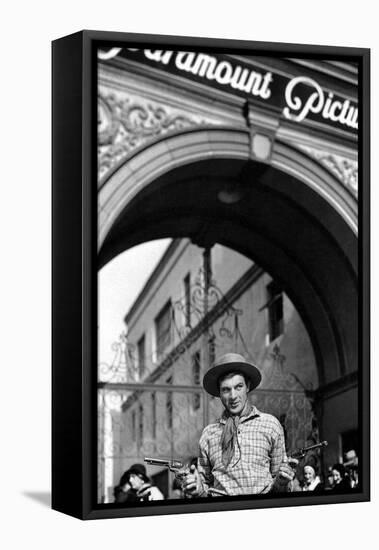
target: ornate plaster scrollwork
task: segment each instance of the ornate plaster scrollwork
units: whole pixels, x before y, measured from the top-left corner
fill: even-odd
[[[336,154],[332,154],[321,150],[303,146],[300,148],[319,162],[331,172],[357,197],[358,195],[358,162],[341,156]]]
[[[175,130],[186,127],[201,125],[203,121],[198,117],[188,115],[163,106],[144,101],[140,98],[134,99],[127,97],[118,97],[113,92],[106,95],[100,94],[98,100],[98,149],[99,177],[101,177],[132,150],[144,143],[171,130]]]

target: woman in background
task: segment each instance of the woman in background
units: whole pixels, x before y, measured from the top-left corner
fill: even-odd
[[[320,478],[316,473],[315,469],[310,465],[305,465],[303,471],[304,481],[302,489],[304,491],[312,491],[319,492],[323,490],[324,488]]]
[[[349,480],[346,475],[346,470],[343,464],[333,464],[332,471],[333,481],[334,483],[332,489],[333,492],[338,493],[350,492],[351,488]]]

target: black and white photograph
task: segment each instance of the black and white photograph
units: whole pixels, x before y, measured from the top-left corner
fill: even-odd
[[[379,288],[378,234],[379,35],[374,1],[309,3],[296,0],[265,2],[209,0],[143,2],[74,0],[21,2],[4,4],[2,12],[2,144],[1,281],[2,338],[1,459],[1,549],[178,550],[277,550],[357,550],[374,546],[379,505],[379,376],[379,339],[376,335]]]
[[[176,501],[178,512],[200,503],[229,503],[242,498],[249,505],[301,498],[300,503],[363,501],[368,472],[361,467],[368,459],[362,424],[364,364],[362,360],[362,255],[361,212],[365,190],[360,163],[362,159],[361,126],[365,99],[362,94],[362,61],[352,52],[332,48],[319,53],[279,51],[274,44],[255,50],[211,46],[134,44],[130,38],[126,43],[97,41],[97,232],[98,240],[97,369],[97,504],[137,508],[158,506],[166,501]]]

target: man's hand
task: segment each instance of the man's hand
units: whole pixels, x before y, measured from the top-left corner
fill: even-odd
[[[200,496],[203,490],[203,489],[199,473],[195,465],[190,466],[190,471],[185,477],[182,484],[183,492],[187,495],[194,497]]]
[[[295,477],[295,471],[299,461],[297,459],[289,457],[291,458],[285,460],[280,464],[279,468],[278,473],[275,479],[274,486],[275,490],[286,491],[290,482],[292,482]]]

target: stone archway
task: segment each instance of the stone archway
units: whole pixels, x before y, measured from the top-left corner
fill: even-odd
[[[312,158],[280,141],[274,143],[270,164],[251,161],[249,133],[245,130],[212,127],[172,134],[137,150],[102,182],[99,189],[99,260],[102,265],[127,248],[150,239],[168,237],[189,237],[198,244],[223,244],[250,257],[281,282],[286,292],[298,310],[308,331],[315,353],[320,383],[319,393],[323,426],[323,437],[328,438],[328,419],[336,407],[344,406],[346,398],[353,404],[346,416],[356,425],[358,346],[358,292],[357,201],[351,192],[328,171]],[[238,187],[242,192],[241,201],[226,205],[218,199],[219,191],[227,186]]]
[[[215,159],[227,159],[248,160],[250,156],[249,148],[250,146],[249,133],[246,129],[224,128],[214,126],[172,133],[136,150],[106,174],[106,178],[99,182],[99,249],[108,232],[128,202],[153,181],[162,175],[178,167],[201,161]],[[358,205],[352,192],[319,163],[303,152],[277,140],[274,144],[270,165],[298,179],[325,199],[340,215],[354,232],[357,233]]]

